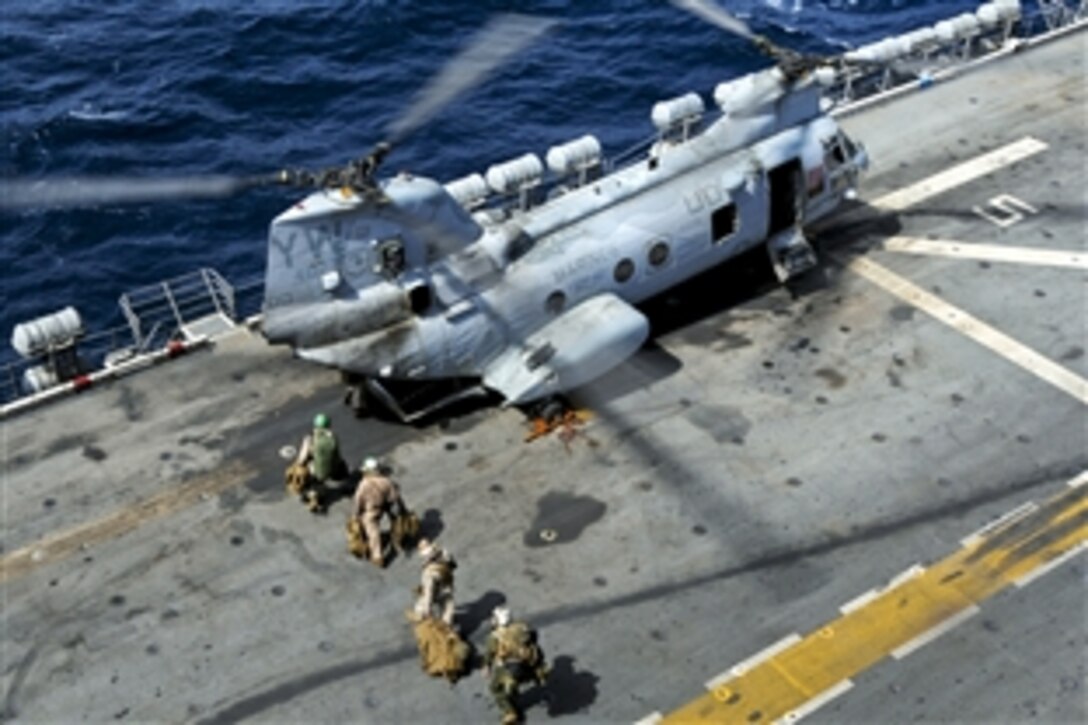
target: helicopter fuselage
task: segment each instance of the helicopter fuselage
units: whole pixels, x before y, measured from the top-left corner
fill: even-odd
[[[437,183],[403,174],[383,182],[380,195],[363,196],[335,191],[314,194],[273,222],[270,238],[264,330],[271,341],[291,344],[300,356],[365,377],[401,380],[480,379],[511,403],[528,402],[590,381],[635,352],[649,336],[648,322],[633,306],[757,245],[765,244],[782,277],[790,276],[788,257],[804,245],[801,226],[833,211],[855,185],[866,158],[820,107],[819,87],[810,82],[795,88],[771,70],[734,84],[722,94],[725,114],[693,133],[693,123],[680,133],[663,134],[642,158],[613,172],[564,177],[549,188],[531,183],[471,213]]]

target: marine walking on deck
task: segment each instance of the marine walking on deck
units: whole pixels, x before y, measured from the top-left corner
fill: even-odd
[[[351,539],[353,527],[365,537],[365,550],[371,562],[377,566],[385,567],[386,559],[382,540],[380,523],[383,516],[389,516],[391,523],[392,543],[396,549],[402,545],[403,534],[397,532],[397,522],[411,516],[404,502],[397,484],[390,478],[382,474],[380,462],[376,458],[368,457],[361,466],[362,475],[353,498],[351,517],[349,521],[349,539]],[[361,548],[354,548],[355,553],[361,553]]]
[[[449,552],[428,539],[424,538],[419,541],[418,550],[422,562],[421,582],[415,607],[415,612],[418,617],[433,617],[438,611],[438,618],[452,627],[455,608],[454,601],[454,570],[457,566],[456,562]]]
[[[287,471],[287,487],[298,495],[312,513],[327,513],[331,483],[346,478],[347,468],[340,452],[339,443],[336,434],[332,431],[330,417],[323,413],[318,413],[313,420],[313,431],[304,437],[294,463]]]
[[[533,683],[542,687],[547,680],[548,670],[543,652],[538,643],[536,632],[524,622],[513,620],[509,609],[505,607],[496,607],[493,612],[491,621],[493,629],[488,638],[484,664],[484,675],[490,677],[490,692],[503,714],[502,725],[509,725],[522,721],[522,712],[517,702],[520,686]]]

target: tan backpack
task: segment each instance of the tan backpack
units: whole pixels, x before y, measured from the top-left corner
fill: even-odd
[[[532,630],[524,622],[514,622],[498,630],[497,660],[504,663],[512,661],[534,668],[539,667],[543,662],[543,654],[539,646],[536,642]]]
[[[428,675],[447,678],[451,683],[456,681],[467,672],[471,650],[468,644],[448,625],[439,619],[426,617],[414,624],[414,632],[419,649],[421,667]]]
[[[364,532],[360,523],[354,516],[347,520],[346,531],[349,552],[358,558],[369,558],[369,550]]]

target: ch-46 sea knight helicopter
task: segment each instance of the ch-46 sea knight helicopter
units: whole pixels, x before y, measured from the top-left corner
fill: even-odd
[[[532,153],[447,184],[405,173],[380,180],[376,172],[387,153],[487,72],[547,29],[551,22],[517,15],[498,18],[431,83],[368,156],[343,168],[318,173],[283,171],[271,176],[132,183],[7,187],[4,205],[63,205],[185,197],[226,196],[257,185],[279,184],[318,189],[274,219],[269,230],[262,331],[271,343],[289,345],[299,357],[341,370],[352,387],[349,399],[358,409],[375,400],[407,420],[477,392],[497,392],[507,404],[531,405],[592,381],[632,356],[648,339],[651,325],[636,305],[755,246],[765,246],[777,277],[784,282],[817,264],[802,226],[832,212],[852,193],[867,157],[821,106],[821,88],[845,61],[806,56],[774,45],[717,7],[693,0],[674,0],[674,4],[752,41],[778,62],[769,69],[718,85],[713,96],[721,111],[710,119],[702,97],[692,93],[654,105],[651,118],[659,133],[642,157],[616,169],[605,163],[598,140],[588,135],[548,150],[545,165]],[[408,410],[395,391],[411,385],[453,380],[468,383],[419,410]]]

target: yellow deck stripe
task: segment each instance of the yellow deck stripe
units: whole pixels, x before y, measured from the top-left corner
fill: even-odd
[[[713,690],[664,717],[662,723],[768,723],[781,718],[796,719],[809,702],[828,693],[837,694],[848,688],[848,680],[897,651],[904,655],[913,649],[908,644],[924,644],[926,635],[938,628],[954,626],[981,602],[1077,548],[1084,549],[1088,536],[1088,490],[1072,487],[1024,517],[991,530],[917,576],[910,577],[879,593],[876,597],[750,669],[717,685]]]
[[[32,544],[13,551],[0,559],[0,583],[27,573],[35,568],[66,557],[82,549],[120,536],[152,520],[163,518],[253,477],[255,471],[236,461],[216,471],[119,510],[103,518],[49,536]]]

